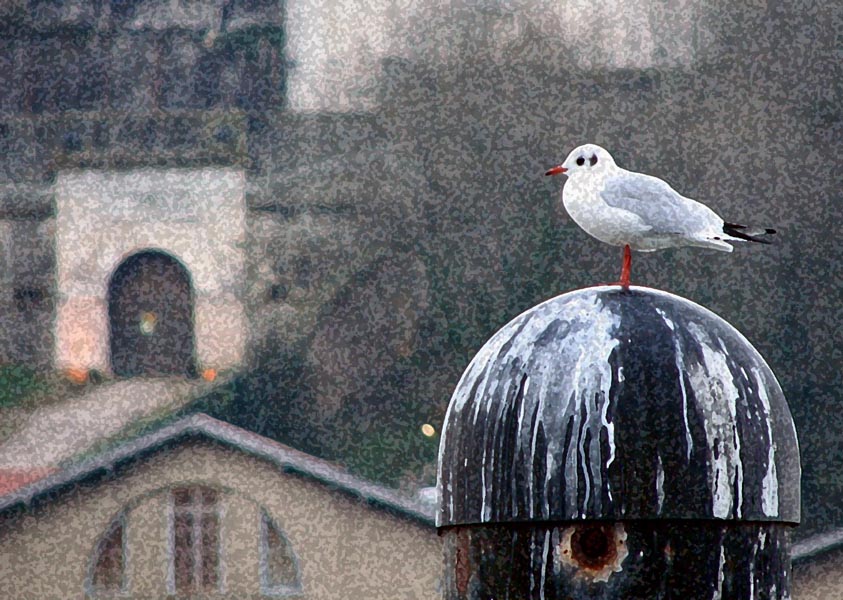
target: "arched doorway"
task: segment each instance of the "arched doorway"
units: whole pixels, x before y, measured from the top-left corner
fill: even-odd
[[[118,266],[111,279],[108,290],[111,364],[114,374],[120,376],[155,375],[195,375],[194,347],[193,292],[189,273],[183,265],[171,256],[157,251],[144,251],[131,256]]]

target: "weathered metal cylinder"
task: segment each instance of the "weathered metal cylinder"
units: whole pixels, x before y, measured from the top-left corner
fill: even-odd
[[[674,295],[637,286],[625,291],[615,286],[584,289],[558,296],[524,312],[496,333],[471,361],[453,394],[442,431],[439,457],[437,525],[445,539],[445,599],[621,599],[790,599],[789,528],[800,520],[800,464],[796,434],[790,412],[777,380],[763,358],[737,330],[712,312]]]

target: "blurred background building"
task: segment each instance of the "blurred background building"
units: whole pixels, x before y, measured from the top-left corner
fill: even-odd
[[[431,484],[439,426],[451,391],[470,358],[494,330],[531,305],[565,290],[615,279],[619,252],[585,236],[563,213],[559,184],[541,175],[580,142],[599,142],[625,167],[655,174],[729,218],[778,228],[781,241],[771,248],[742,248],[730,255],[683,248],[637,258],[633,281],[688,297],[720,314],[744,333],[770,362],[792,406],[803,449],[804,536],[843,525],[843,480],[835,458],[841,454],[841,249],[834,223],[841,196],[840,151],[843,144],[843,7],[834,3],[626,2],[464,0],[382,4],[313,0],[13,0],[0,5],[0,361],[47,369],[76,366],[118,376],[162,373],[161,356],[146,336],[181,322],[167,334],[187,340],[168,364],[187,374],[206,367],[233,372],[231,381],[202,401],[201,410],[251,431],[348,465],[353,471],[390,485]],[[159,309],[118,308],[120,287],[150,290]],[[134,337],[116,352],[104,332],[121,316]]]

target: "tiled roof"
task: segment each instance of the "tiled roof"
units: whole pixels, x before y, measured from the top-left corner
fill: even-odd
[[[116,465],[139,454],[186,436],[203,436],[269,461],[285,472],[294,472],[314,479],[330,487],[359,498],[372,506],[395,511],[423,524],[433,526],[435,507],[430,503],[409,497],[397,491],[380,486],[352,475],[338,466],[207,415],[200,413],[187,416],[150,432],[56,470],[36,473],[32,470],[8,478],[19,483],[0,488],[0,511],[22,504],[27,504],[37,497],[59,487],[76,482],[101,469],[113,470]]]
[[[795,564],[807,561],[813,558],[837,549],[843,546],[843,527],[822,532],[797,541],[792,545],[791,552],[791,558]]]
[[[30,468],[4,468],[0,469],[0,498],[7,495],[47,476],[55,472],[56,468],[44,467],[32,467]]]

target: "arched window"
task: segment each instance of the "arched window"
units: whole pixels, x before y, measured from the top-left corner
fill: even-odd
[[[126,571],[126,553],[125,514],[122,514],[112,522],[98,542],[92,557],[86,584],[89,594],[95,597],[107,597],[127,591]]]
[[[260,568],[261,592],[266,595],[277,596],[294,596],[302,593],[298,562],[290,544],[279,527],[274,523],[265,510],[260,510]]]
[[[145,493],[130,501],[101,533],[89,555],[85,589],[86,597],[100,600],[132,597],[139,591],[133,588],[141,582],[145,588],[158,590],[161,597],[191,598],[195,597],[234,598],[238,595],[226,588],[260,590],[261,596],[281,598],[301,596],[303,592],[298,559],[282,528],[273,520],[265,507],[230,490],[194,483],[183,483]],[[250,564],[238,564],[236,569],[226,570],[224,559],[234,560],[246,555],[250,558]],[[223,522],[232,504],[236,505],[233,515],[248,515],[248,525],[239,517]],[[259,552],[240,553],[243,545],[256,543]],[[148,545],[151,541],[158,552],[151,556]],[[167,539],[167,546],[160,547],[156,540]]]

